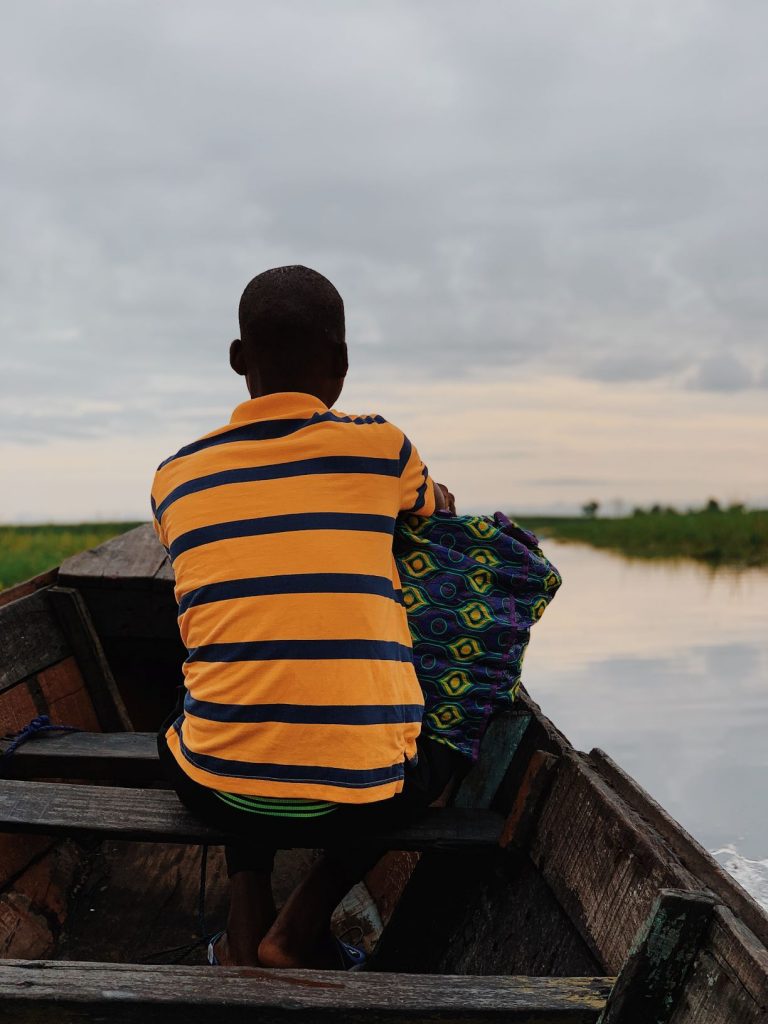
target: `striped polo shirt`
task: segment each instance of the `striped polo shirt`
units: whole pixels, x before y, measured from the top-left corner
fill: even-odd
[[[434,486],[415,448],[399,429],[378,415],[349,415],[326,407],[319,399],[304,393],[278,393],[246,401],[235,409],[229,424],[180,449],[158,467],[152,490],[154,525],[173,562],[181,637],[187,648],[184,713],[167,732],[168,746],[189,777],[211,789],[250,796],[364,803],[389,798],[402,789],[404,760],[415,755],[424,702],[413,665],[410,635],[392,548],[395,519],[402,510],[430,516],[435,506]]]

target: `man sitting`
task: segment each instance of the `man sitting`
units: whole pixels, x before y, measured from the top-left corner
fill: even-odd
[[[330,935],[332,909],[378,856],[345,850],[345,839],[409,820],[436,799],[464,758],[448,747],[420,735],[424,700],[412,663],[411,641],[392,546],[396,518],[404,510],[422,517],[453,505],[452,495],[432,480],[411,441],[380,415],[348,415],[335,409],[348,367],[343,302],[333,285],[313,270],[294,265],[260,273],[244,290],[239,309],[241,338],[231,343],[230,366],[245,379],[251,398],[235,408],[230,423],[183,447],[159,466],[151,489],[155,527],[173,562],[181,637],[190,652],[184,666],[186,693],[182,712],[174,715],[158,738],[162,764],[183,802],[200,818],[243,840],[225,849],[232,893],[226,930],[210,946],[211,962],[279,967],[335,967],[352,965],[359,954]],[[287,846],[324,847],[334,848],[318,861],[277,916],[271,890],[274,850]]]

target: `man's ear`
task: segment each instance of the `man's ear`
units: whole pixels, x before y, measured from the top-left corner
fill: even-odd
[[[344,379],[348,371],[348,352],[346,344],[343,340],[339,345],[335,346],[333,352],[333,375],[339,379]]]
[[[245,376],[247,371],[242,340],[238,338],[233,340],[230,345],[229,353],[230,365],[237,375]]]

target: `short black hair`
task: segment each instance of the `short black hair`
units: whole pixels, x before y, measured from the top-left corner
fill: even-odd
[[[343,300],[334,285],[320,273],[301,265],[289,265],[268,270],[253,278],[245,288],[239,303],[239,318],[241,337],[246,346],[254,348],[263,360],[281,362],[290,354],[312,361],[325,356],[331,348],[345,342],[345,321]]]

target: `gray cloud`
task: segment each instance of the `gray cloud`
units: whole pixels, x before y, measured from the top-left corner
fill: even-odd
[[[706,359],[700,363],[690,381],[689,386],[695,389],[727,392],[740,391],[755,385],[755,380],[752,374],[742,361],[727,353],[722,353]]]
[[[6,168],[1,182],[6,242],[0,257],[5,437],[150,430],[161,419],[197,424],[204,408],[228,407],[236,390],[224,360],[240,290],[252,274],[277,263],[304,261],[328,274],[346,297],[353,360],[363,376],[399,360],[427,378],[520,364],[603,380],[686,379],[695,387],[740,386],[737,365],[748,368],[764,355],[768,299],[759,274],[768,234],[768,215],[762,197],[768,153],[758,98],[768,86],[762,50],[768,19],[764,5],[713,0],[628,0],[609,7],[594,0],[533,5],[484,0],[470,8],[455,0],[360,5],[348,0],[174,4],[41,0],[8,4],[0,52],[0,85],[8,98],[0,117]],[[50,410],[21,422],[13,404],[27,397]],[[732,338],[730,371],[718,372],[723,337]]]

